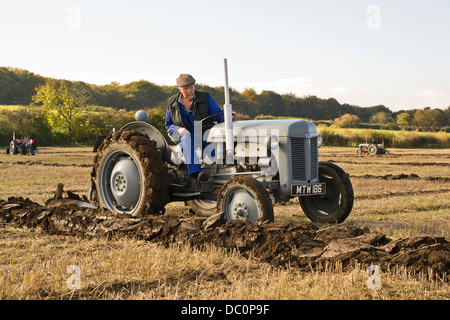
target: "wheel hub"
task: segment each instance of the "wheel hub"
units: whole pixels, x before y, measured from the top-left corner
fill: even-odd
[[[118,174],[115,178],[115,187],[117,191],[122,192],[126,189],[126,182],[125,178],[122,174]]]
[[[247,220],[253,223],[255,223],[259,218],[258,204],[254,197],[246,190],[240,187],[236,187],[231,190],[225,197],[224,202],[224,211],[227,212],[228,218],[230,220]]]
[[[140,193],[140,178],[139,171],[134,161],[129,158],[120,158],[115,165],[111,173],[110,180],[111,191],[117,205],[129,209],[133,208],[137,203],[139,199]]]
[[[238,219],[247,220],[248,218],[249,213],[249,209],[247,205],[244,203],[239,202],[234,206],[233,211],[235,215]]]

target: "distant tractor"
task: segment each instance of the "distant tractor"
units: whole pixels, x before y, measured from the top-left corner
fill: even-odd
[[[13,138],[10,143],[9,147],[6,148],[6,153],[9,154],[14,155],[18,154],[27,155],[27,154],[34,155],[38,153],[36,142],[32,139],[28,137],[22,137],[19,139],[16,138],[15,133],[13,133]]]
[[[377,144],[376,141],[372,140],[372,141],[373,142],[369,143],[360,144],[359,147],[356,152],[357,155],[362,155],[366,154],[371,155],[377,155],[390,154],[390,153],[385,147],[384,143],[384,139],[383,139],[381,144]]]

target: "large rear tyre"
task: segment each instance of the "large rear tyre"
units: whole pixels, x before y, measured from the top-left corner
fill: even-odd
[[[339,167],[334,164],[327,162],[319,162],[319,180],[326,183],[326,194],[324,195],[299,197],[299,201],[302,208],[307,217],[314,222],[321,223],[341,223],[346,219],[352,210],[354,199],[353,188],[350,180],[347,174]]]
[[[162,158],[161,152],[156,147],[156,142],[152,140],[145,134],[135,130],[122,130],[107,137],[102,143],[94,160],[94,167],[91,174],[92,191],[100,206],[114,212],[139,217],[151,214],[159,214],[163,211],[168,199],[166,177],[167,167]]]
[[[218,195],[217,204],[217,211],[224,212],[226,221],[235,220],[245,220],[254,224],[259,221],[266,221],[273,222],[274,220],[273,206],[269,195],[261,183],[249,176],[235,176],[226,182],[221,188]]]
[[[379,149],[377,145],[376,144],[373,144],[369,145],[368,149],[368,153],[371,155],[375,155],[379,153]]]

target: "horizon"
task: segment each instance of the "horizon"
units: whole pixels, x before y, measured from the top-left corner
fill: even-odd
[[[305,98],[309,96],[316,96],[317,98],[325,100],[330,99],[334,99],[341,105],[347,104],[355,107],[368,108],[379,106],[384,106],[390,110],[394,113],[400,111],[405,111],[422,110],[426,108],[437,109],[445,110],[447,108],[443,108],[426,106],[414,108],[410,108],[406,107],[401,109],[393,110],[387,106],[382,104],[377,105],[363,106],[358,105],[340,101],[334,97],[323,97],[312,94],[306,94],[301,96],[292,92],[278,92],[273,90],[267,89],[256,90],[255,88],[251,87],[245,87],[239,90],[233,87],[234,86],[229,86],[230,90],[234,90],[242,94],[245,89],[253,89],[257,94],[261,94],[262,91],[271,91],[276,93],[280,95],[288,94],[292,94],[297,98]],[[50,76],[46,76],[39,73],[28,70],[23,69],[10,66],[0,66],[0,67],[24,70],[40,76],[44,78],[50,78],[58,80],[66,80],[74,82],[78,81],[83,82],[89,85],[106,86],[116,82],[120,86],[122,86],[133,83],[133,82],[146,81],[155,85],[160,86],[164,86],[175,87],[177,84],[160,84],[147,79],[139,79],[130,81],[124,83],[116,81],[112,81],[108,83],[93,83],[78,79],[74,80],[59,78]],[[224,84],[214,85],[210,85],[206,83],[198,83],[197,81],[196,86],[209,86],[215,88],[224,87]],[[447,106],[450,107],[450,104]]]
[[[120,86],[122,86],[133,83],[133,82],[146,81],[155,85],[160,86],[171,86],[175,87],[177,84],[159,84],[146,79],[139,79],[124,83],[121,83],[117,81],[113,81],[109,83],[105,83],[101,84],[92,83],[81,80],[72,80],[54,77],[46,76],[32,71],[14,67],[10,66],[0,66],[1,67],[24,70],[40,76],[46,78],[52,78],[58,80],[78,81],[83,82],[90,85],[106,86],[116,82]],[[281,95],[288,94],[293,94],[297,98],[305,98],[309,96],[316,96],[317,98],[325,100],[330,99],[334,99],[341,105],[346,104],[346,102],[342,102],[334,97],[322,97],[311,94],[308,94],[301,96],[291,92],[287,93],[280,93],[273,90],[266,89],[258,90],[246,86],[243,90],[238,90],[232,86],[229,86],[230,90],[234,90],[242,94],[245,89],[253,89],[257,94],[261,94],[262,91],[271,91]],[[395,110],[393,110],[387,106],[383,105],[378,105],[362,106],[354,104],[347,103],[348,104],[355,107],[369,108],[374,107],[380,106],[384,106],[390,110],[394,113],[400,111],[407,111],[422,110],[430,106],[426,106],[415,108],[406,108]],[[197,81],[196,86],[209,86],[215,88],[224,87],[224,84],[221,84],[213,86],[206,83],[198,83]],[[447,108],[436,108],[439,109],[444,110]],[[432,107],[431,107],[431,109],[437,109]]]
[[[46,77],[104,85],[116,82],[123,84],[144,80],[163,86],[173,86],[179,73],[191,73],[198,83],[214,87],[224,86],[223,59],[228,58],[229,86],[240,93],[246,88],[253,88],[257,93],[267,90],[282,94],[292,93],[298,97],[316,96],[322,99],[335,98],[339,103],[366,107],[383,105],[393,111],[429,108],[446,109],[450,104],[450,64],[448,60],[450,53],[450,23],[447,18],[450,11],[450,3],[437,0],[425,1],[365,1],[347,0],[337,3],[325,0],[315,2],[282,0],[278,1],[231,0],[226,2],[199,0],[188,3],[180,1],[163,2],[132,0],[125,3],[120,1],[46,0],[39,3],[27,0],[0,4],[0,30],[9,30],[0,34],[2,42],[7,50],[0,52],[0,65],[23,69]]]

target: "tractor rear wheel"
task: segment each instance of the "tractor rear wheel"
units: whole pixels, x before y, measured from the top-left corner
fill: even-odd
[[[302,208],[307,217],[314,222],[321,223],[341,223],[346,219],[352,210],[354,198],[353,189],[351,182],[348,176],[340,167],[328,162],[319,162],[319,180],[326,183],[326,194],[322,195],[299,197],[299,201]]]
[[[156,147],[156,142],[150,139],[147,135],[136,130],[121,130],[107,137],[99,148],[94,161],[94,167],[91,174],[92,192],[100,206],[114,212],[140,217],[150,214],[158,214],[163,212],[168,199],[166,177],[167,167],[162,158],[161,152]]]
[[[227,221],[234,220],[245,220],[254,224],[258,221],[266,221],[273,222],[274,220],[273,206],[269,195],[263,186],[255,179],[249,176],[235,176],[226,182],[220,189],[217,200],[217,211],[225,213],[225,218]]]
[[[368,153],[371,155],[375,155],[379,153],[379,149],[377,145],[375,144],[371,144],[368,148]]]

